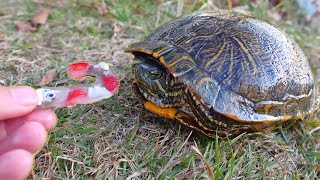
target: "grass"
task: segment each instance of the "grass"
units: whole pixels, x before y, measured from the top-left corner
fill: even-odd
[[[112,64],[120,76],[122,85],[118,93],[110,99],[91,105],[84,105],[56,110],[59,121],[56,128],[50,131],[48,141],[36,156],[36,164],[29,179],[131,179],[206,179],[212,175],[216,179],[315,179],[320,176],[320,134],[316,126],[308,125],[300,121],[286,123],[275,130],[267,133],[243,134],[233,139],[208,138],[174,122],[154,115],[143,109],[131,92],[130,87],[133,78],[131,70],[132,56],[123,52],[123,49],[133,42],[139,41],[158,26],[177,16],[177,1],[128,1],[122,0],[106,1],[110,13],[106,16],[102,16],[94,9],[80,6],[91,1],[70,1],[62,8],[53,8],[47,23],[36,32],[30,33],[16,33],[14,26],[15,21],[30,19],[40,6],[32,1],[19,1],[0,2],[0,35],[6,38],[0,42],[0,83],[5,86],[20,84],[32,85],[39,81],[48,69],[54,68],[58,70],[58,77],[48,86],[53,86],[80,83],[69,80],[65,72],[67,64],[78,59],[85,59],[93,61],[106,61]],[[250,3],[246,0],[241,3],[243,9],[251,14],[278,26],[292,36],[305,52],[315,73],[320,67],[319,57],[320,51],[320,29],[311,25],[291,1],[283,0],[281,5],[272,6],[266,1],[259,0],[255,3]],[[186,1],[180,8],[185,15],[195,10],[213,8],[206,0]],[[214,1],[214,5],[221,8],[228,8],[228,4],[223,1]],[[309,121],[319,121],[319,111],[308,117]],[[115,23],[121,28],[120,32],[114,33],[113,28]],[[90,79],[79,82],[88,83]],[[280,14],[282,19],[275,18]],[[102,1],[92,1],[98,3]]]

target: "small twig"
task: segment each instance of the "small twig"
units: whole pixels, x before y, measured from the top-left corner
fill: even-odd
[[[320,130],[320,126],[319,126],[315,128],[310,131],[310,135],[311,134],[316,131],[319,130]]]
[[[84,163],[73,159],[68,157],[58,156],[57,159],[62,159],[66,160],[77,163],[78,164],[82,164],[80,165],[84,164]]]
[[[184,0],[178,0],[177,5],[177,17],[181,16],[182,14],[183,9],[184,5]]]
[[[207,3],[207,9],[208,11],[212,10],[217,9],[217,8],[214,3],[213,0],[208,0]]]
[[[157,10],[156,21],[155,26],[158,27],[159,25],[161,13],[160,10]]]
[[[196,144],[194,145],[196,146],[192,145],[191,148],[191,149],[195,151],[197,155],[198,154],[201,157],[204,164],[203,167],[205,167],[208,173],[209,179],[214,179],[214,174],[211,166],[207,160],[200,151]]]

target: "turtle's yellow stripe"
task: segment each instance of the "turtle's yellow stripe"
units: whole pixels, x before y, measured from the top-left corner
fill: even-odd
[[[201,39],[202,38],[202,39],[208,39],[210,37],[214,35],[210,35],[210,36],[198,36],[185,41],[185,44],[187,44],[190,43],[191,41],[197,40],[197,39]],[[215,35],[215,34],[214,34]]]
[[[228,83],[230,83],[232,78],[229,77],[232,76],[232,70],[234,62],[234,58],[233,60],[234,56],[233,48],[231,48],[230,52],[231,50],[230,55],[230,63],[229,68],[228,75],[227,79],[228,77]]]
[[[234,37],[233,36],[234,41],[235,39],[236,41],[240,46],[243,51],[247,54],[248,58],[251,63],[253,67],[255,72],[257,72],[257,67],[255,62],[253,58],[246,47],[244,45],[238,38]]]
[[[185,42],[183,43],[188,44],[192,41],[194,41],[200,39],[209,39],[218,35],[219,34],[221,34],[221,32],[217,32],[217,33],[209,35],[198,36],[191,38],[190,39],[185,41]]]
[[[227,57],[228,53],[226,52],[222,54],[224,55],[219,58],[223,60],[222,61],[220,60],[218,64],[219,66],[216,67],[217,72],[220,72],[222,69],[224,64],[227,59]]]
[[[163,92],[165,93],[166,91],[162,86],[160,82],[158,81],[160,80],[156,80],[156,84],[157,84],[159,89]]]
[[[165,65],[164,57],[162,55],[159,59],[162,64]]]
[[[217,53],[216,55],[215,53],[215,55],[210,61],[206,63],[205,68],[207,69],[220,55],[224,49],[226,44],[226,42],[225,40],[222,46],[221,46]]]
[[[163,48],[160,50],[154,53],[153,52],[153,57],[156,58],[158,58],[160,53],[169,48],[166,47],[164,48]]]
[[[152,50],[142,49],[138,49],[135,51],[139,51],[146,54],[152,55],[153,51]]]
[[[206,78],[201,78],[199,82],[198,82],[196,86],[196,90],[198,91],[201,86],[204,82],[213,82],[211,78],[209,77],[204,77]]]
[[[181,61],[186,60],[191,61],[193,64],[193,61],[190,57],[186,56],[182,56],[182,57],[176,60],[170,64],[167,64],[167,66],[168,68],[173,66]]]

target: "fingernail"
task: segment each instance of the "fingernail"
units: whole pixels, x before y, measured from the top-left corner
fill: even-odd
[[[37,104],[37,95],[34,89],[30,87],[26,86],[17,86],[9,89],[10,92],[16,104],[24,105],[28,106]]]

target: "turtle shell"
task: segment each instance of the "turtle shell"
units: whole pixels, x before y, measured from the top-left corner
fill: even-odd
[[[307,60],[299,46],[287,35],[282,31],[265,22],[236,12],[220,10],[215,12],[199,12],[181,17],[158,28],[149,35],[144,41],[133,44],[127,48],[128,52],[152,55],[158,61],[175,77],[185,84],[189,91],[197,95],[209,108],[233,120],[244,123],[286,120],[309,112],[315,104],[315,87],[311,70]]]

